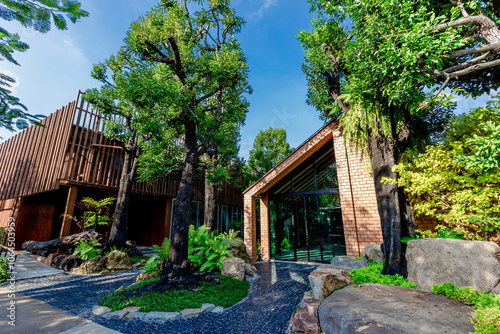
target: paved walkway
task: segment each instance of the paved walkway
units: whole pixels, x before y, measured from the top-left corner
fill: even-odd
[[[300,301],[304,292],[309,289],[307,276],[317,265],[282,262],[264,262],[256,264],[262,279],[255,283],[248,297],[220,314],[207,313],[201,314],[198,318],[177,320],[164,325],[154,324],[140,321],[114,320],[92,315],[91,311],[99,298],[108,294],[123,285],[128,285],[134,282],[140,270],[104,275],[78,275],[61,273],[23,279],[16,282],[17,291],[22,293],[28,302],[18,306],[33,304],[33,309],[25,309],[26,314],[39,314],[38,319],[29,319],[20,312],[15,326],[26,326],[24,330],[17,333],[32,333],[37,332],[46,333],[114,333],[118,331],[122,333],[187,333],[191,334],[202,333],[222,333],[226,334],[251,333],[284,333],[293,310]],[[0,308],[5,310],[6,301],[4,297],[0,301]],[[0,333],[7,326],[6,322],[0,322]],[[6,296],[5,292],[0,291],[1,296]],[[32,302],[35,298],[37,303]],[[38,329],[47,330],[42,332]]]
[[[53,275],[62,276],[60,275],[68,276],[61,271],[48,266],[24,255],[18,255],[16,262],[16,272],[14,273],[15,282],[12,286],[8,283],[0,286],[0,333],[19,334],[35,333],[48,334],[56,333],[73,334],[108,334],[119,333],[115,331],[97,324],[89,320],[61,310],[42,301],[28,297],[18,292],[19,290],[19,282],[27,282],[31,279],[36,278],[50,279]]]

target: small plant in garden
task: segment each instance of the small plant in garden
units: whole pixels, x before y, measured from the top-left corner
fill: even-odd
[[[89,197],[84,197],[81,202],[77,204],[78,208],[87,209],[79,219],[74,216],[65,214],[61,215],[74,221],[80,229],[80,231],[95,227],[99,225],[106,225],[110,222],[109,212],[109,208],[117,198],[112,197],[108,197],[101,200],[95,200]]]
[[[8,231],[6,226],[2,226],[4,227],[0,227],[0,245],[5,245],[7,240]]]
[[[423,237],[419,235],[412,235],[408,237],[405,237],[401,238],[401,243],[407,244],[409,241],[414,240],[422,239]]]
[[[112,246],[105,254],[106,257],[108,257],[110,253],[118,249],[117,248],[116,246]],[[120,248],[120,250],[119,251],[123,253],[127,253],[127,249],[125,248]]]
[[[83,239],[77,243],[77,246],[74,251],[72,255],[76,256],[83,260],[84,261],[86,261],[95,257],[101,254],[100,246],[101,248],[102,246],[99,242],[89,239]]]
[[[0,258],[0,283],[3,282],[5,282],[9,280],[11,276],[9,271],[9,267],[7,258]]]
[[[222,269],[222,260],[234,256],[227,250],[230,246],[229,242],[225,242],[217,237],[216,232],[207,233],[207,227],[203,224],[197,231],[193,225],[190,225],[189,231],[189,235],[188,258],[195,267],[202,271],[207,270],[209,271]]]
[[[349,275],[353,278],[353,284],[374,283],[388,285],[401,286],[410,288],[417,289],[416,285],[410,282],[402,276],[398,275],[393,276],[387,275],[382,274],[383,265],[375,262],[371,262],[369,266],[362,268],[353,270]]]
[[[144,269],[143,267],[143,272],[153,272],[158,271],[159,273],[158,263],[164,260],[167,260],[170,249],[170,240],[167,238],[165,238],[161,246],[155,245],[153,245],[153,249],[155,250],[156,254],[149,258],[146,263]]]
[[[474,325],[475,333],[482,334],[495,334],[500,332],[500,295],[488,294],[483,291],[477,292],[471,287],[460,287],[448,282],[446,282],[440,285],[435,284],[431,290],[432,292],[443,295],[461,302],[465,304],[472,305],[476,310],[472,315],[471,321]]]
[[[218,239],[227,241],[234,240],[243,241],[243,239],[239,237],[238,236],[240,232],[241,231],[235,231],[234,229],[230,229],[228,233],[224,232],[218,235],[217,237]]]

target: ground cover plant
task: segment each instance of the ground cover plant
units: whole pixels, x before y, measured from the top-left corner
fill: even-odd
[[[77,243],[77,246],[74,251],[72,255],[76,256],[85,261],[89,260],[101,254],[101,250],[100,247],[102,246],[99,242],[89,239],[83,239]]]
[[[471,287],[460,287],[448,282],[446,282],[440,285],[434,284],[434,285],[431,291],[435,293],[444,295],[448,297],[456,300],[465,304],[473,306],[476,310],[472,315],[471,321],[474,325],[475,333],[482,334],[494,334],[500,332],[500,295],[488,294],[483,291],[477,292]]]
[[[227,258],[233,256],[228,250],[230,245],[229,240],[229,235],[218,236],[216,232],[208,233],[208,227],[204,225],[200,226],[197,231],[193,225],[190,225],[189,231],[188,258],[195,269],[199,269],[201,271],[218,271],[222,270],[222,261]],[[232,236],[236,236],[234,232]]]
[[[148,292],[136,297],[131,293],[146,286],[160,281],[160,277],[140,282],[120,291],[116,291],[98,300],[99,305],[106,306],[113,310],[118,310],[128,306],[136,306],[140,307],[139,311],[144,312],[156,311],[165,312],[179,312],[187,308],[199,308],[205,303],[209,303],[226,308],[233,305],[245,297],[248,293],[250,285],[247,281],[241,281],[225,276],[217,277],[218,283],[211,283],[201,282],[199,287],[196,291],[180,290],[178,291],[168,290],[162,293],[158,292]]]
[[[10,280],[10,275],[8,262],[7,258],[0,258],[0,283],[8,281],[9,278]]]
[[[416,285],[412,283],[406,279],[402,276],[398,275],[391,276],[382,274],[383,267],[384,267],[383,263],[370,262],[370,266],[358,269],[354,269],[350,274],[353,279],[353,284],[374,283],[386,285],[401,286],[410,288],[417,289]]]

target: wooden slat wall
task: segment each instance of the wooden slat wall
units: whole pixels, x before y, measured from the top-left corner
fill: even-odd
[[[57,179],[62,160],[64,158],[65,148],[71,129],[71,122],[76,106],[74,101],[41,121],[44,127],[33,125],[0,145],[0,200],[25,196],[57,189],[58,185]]]
[[[78,92],[76,100],[42,121],[46,128],[33,126],[0,145],[0,200],[16,197],[20,197],[57,189],[59,183],[118,189],[123,161],[123,151],[119,148],[120,143],[106,138],[103,133],[109,117],[102,115],[87,102],[82,99],[82,93]],[[151,184],[144,182],[135,182],[131,191],[138,193],[176,197],[180,181],[180,174],[175,174]],[[224,204],[242,206],[242,193],[231,185],[227,184],[218,196]],[[194,200],[203,200],[203,180],[196,179]]]

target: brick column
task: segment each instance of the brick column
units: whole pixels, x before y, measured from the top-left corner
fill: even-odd
[[[248,253],[252,259],[253,262],[256,258],[256,204],[255,197],[245,194],[244,197],[244,242]]]
[[[260,230],[261,236],[260,236],[262,260],[265,261],[269,261],[271,257],[271,245],[270,222],[270,208],[268,194],[266,193],[264,197],[260,199]]]

